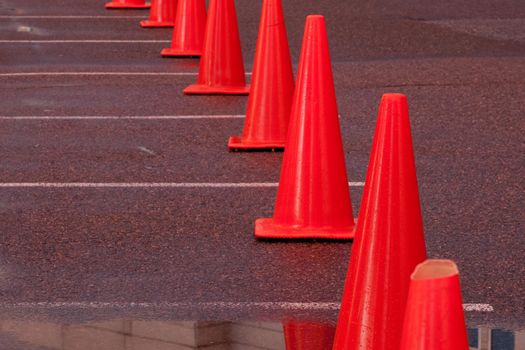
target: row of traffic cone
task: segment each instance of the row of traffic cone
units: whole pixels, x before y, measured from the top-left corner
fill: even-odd
[[[354,234],[354,220],[349,192],[339,120],[324,18],[318,15],[307,16],[297,80],[299,86],[295,87],[281,0],[264,0],[257,44],[253,74],[246,118],[242,135],[231,137],[228,144],[230,149],[272,149],[288,147],[285,154],[274,218],[257,220],[255,236],[270,238],[318,238],[351,239]],[[234,0],[210,0],[201,61],[198,82],[184,90],[187,94],[212,93],[240,94],[249,92],[245,79]],[[204,13],[203,0],[179,0],[179,12],[177,16],[183,28],[183,15]],[[151,6],[160,6],[158,1]]]
[[[451,261],[427,260],[415,165],[406,97],[400,94],[386,94],[382,98],[357,226],[353,229],[353,220],[347,182],[332,79],[322,17],[308,17],[299,70],[286,151],[284,157],[274,216],[272,219],[261,219],[256,222],[256,236],[274,238],[355,238],[333,348],[349,350],[367,349],[376,350],[399,349],[427,350],[468,349],[457,267]]]
[[[469,350],[457,266],[451,260],[427,260],[417,265],[410,278],[408,293],[404,293],[406,287],[400,283],[393,285],[386,284],[380,289],[392,294],[379,301],[378,294],[371,292],[368,297],[354,295],[355,301],[351,305],[343,303],[339,322],[337,328],[329,324],[307,321],[286,321],[283,325],[287,350],[337,350],[341,349],[392,350]],[[377,274],[370,273],[369,278],[379,280]],[[395,287],[401,287],[402,292],[397,291]]]
[[[279,0],[264,0],[247,115],[242,135],[230,138],[230,149],[269,148],[282,148],[286,146],[273,218],[256,220],[255,236],[265,238],[305,238],[350,239],[355,237],[333,349],[468,349],[457,269],[452,261],[427,260],[406,96],[399,94],[387,94],[382,97],[359,217],[355,226],[352,210],[324,19],[321,15],[307,18],[295,89],[281,4]],[[216,93],[247,94],[234,4],[232,0],[210,0],[207,23],[205,27],[198,83],[186,89],[185,93]],[[205,13],[200,0],[179,0],[178,24],[187,29],[197,16],[184,18],[183,13]],[[204,28],[201,20],[194,32]],[[184,42],[181,32],[175,42]]]
[[[250,90],[246,83],[234,0],[209,0],[208,17],[206,13],[205,0],[152,0],[149,19],[139,23],[144,28],[163,27],[174,27],[171,47],[161,50],[162,57],[202,57],[199,72],[198,82],[183,91],[187,94],[230,94],[247,95]],[[106,8],[148,8],[144,0],[118,0],[106,4]]]
[[[291,117],[274,214],[274,218],[256,220],[255,236],[271,238],[355,238],[333,349],[372,349],[433,350],[468,349],[457,267],[449,260],[427,260],[415,165],[406,97],[400,94],[386,94],[382,98],[359,217],[355,230],[345,165],[334,86],[324,20],[322,16],[308,16],[306,24],[295,92],[292,100]],[[248,113],[243,136],[250,138],[250,119]],[[323,343],[312,342],[318,346]]]
[[[161,54],[166,57],[202,56],[197,84],[192,85],[183,91],[187,94],[250,94],[242,136],[231,136],[228,144],[231,150],[261,149],[281,149],[285,146],[294,89],[294,80],[281,1],[271,0],[264,1],[257,42],[251,88],[246,85],[244,69],[235,9],[233,0],[210,0],[207,20],[204,0],[154,0],[150,13],[150,20],[141,22],[143,26],[151,25],[159,26],[169,23],[169,15],[174,16],[176,23],[170,48],[162,50]],[[109,3],[107,7],[127,6],[146,6],[144,2],[139,4],[134,0],[120,0],[124,3]],[[175,3],[179,3],[177,11],[172,11]]]

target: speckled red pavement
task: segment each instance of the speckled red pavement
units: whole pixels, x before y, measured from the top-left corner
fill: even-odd
[[[228,153],[227,138],[242,128],[243,119],[161,119],[157,116],[240,115],[245,112],[246,96],[183,96],[182,89],[196,79],[198,60],[163,60],[158,52],[170,42],[171,29],[141,30],[137,23],[148,11],[105,11],[102,1],[0,0],[0,313],[5,314],[52,314],[71,319],[135,316],[208,319],[256,318],[275,319],[294,316],[336,318],[337,309],[260,307],[252,302],[334,303],[340,301],[351,243],[256,241],[253,236],[255,218],[272,216],[276,187],[252,188],[52,188],[4,187],[6,183],[242,183],[278,182],[282,153]],[[305,15],[315,13],[326,15],[349,179],[357,183],[364,180],[380,96],[386,92],[402,92],[408,96],[429,258],[452,258],[460,268],[465,303],[492,305],[494,312],[466,312],[468,324],[518,328],[525,326],[524,300],[523,173],[525,94],[525,3],[521,0],[484,1],[473,0],[442,3],[431,1],[284,1],[293,63],[297,63]],[[246,70],[251,70],[260,6],[249,1],[236,1]],[[356,214],[362,187],[350,187]],[[129,302],[142,302],[167,306],[147,311]],[[86,308],[89,302],[108,302],[108,307]],[[57,306],[51,310],[36,307],[35,301]],[[199,303],[216,303],[212,309],[199,307]]]

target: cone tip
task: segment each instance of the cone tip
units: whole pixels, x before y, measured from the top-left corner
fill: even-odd
[[[383,102],[391,102],[389,103],[395,102],[399,102],[406,101],[406,95],[399,93],[385,93],[382,97]]]
[[[316,14],[312,14],[314,15],[309,15],[306,17],[306,21],[309,22],[324,22],[324,16]]]
[[[444,278],[453,276],[459,274],[457,266],[452,260],[440,259],[427,259],[427,260],[417,265],[411,277],[412,280],[423,280]]]

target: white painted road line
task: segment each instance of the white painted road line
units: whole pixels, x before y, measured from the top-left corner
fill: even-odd
[[[262,182],[264,183],[79,183],[60,183],[38,182],[25,182],[21,183],[0,183],[0,188],[253,188],[274,187],[278,187],[278,183]],[[354,187],[363,187],[365,182],[349,182],[349,186]]]
[[[463,307],[466,312],[493,312],[494,310],[494,308],[489,304],[483,304],[465,303],[467,304],[463,304]]]
[[[12,73],[0,73],[0,77],[21,77],[44,76],[197,76],[199,72],[14,72]],[[251,75],[251,72],[246,72],[245,75]]]
[[[0,40],[0,44],[62,44],[71,44],[75,43],[90,44],[90,43],[103,44],[112,43],[110,44],[129,43],[171,43],[171,40],[107,40],[103,39],[99,40],[92,39],[94,40]]]
[[[11,77],[52,76],[195,76],[199,74],[196,72],[18,72],[14,73],[0,73],[0,77]]]
[[[179,308],[190,309],[265,309],[304,310],[339,310],[341,304],[337,302],[89,302],[26,302],[0,303],[0,309],[24,308],[35,309],[33,308],[48,309],[66,309],[70,308],[77,309],[130,309],[134,308],[145,309],[175,309]],[[463,307],[466,312],[493,312],[494,308],[489,304],[463,304]]]
[[[244,119],[245,115],[189,115],[171,116],[168,115],[164,116],[0,116],[0,121],[3,120],[198,120],[221,119]]]
[[[35,15],[1,15],[0,19],[143,19],[149,16],[146,14],[142,16],[125,16],[95,15],[39,15],[41,16]]]

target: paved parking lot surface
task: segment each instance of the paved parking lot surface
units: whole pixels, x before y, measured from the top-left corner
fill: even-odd
[[[261,319],[278,321],[284,318],[335,319],[344,281],[351,242],[268,242],[253,239],[254,219],[272,215],[282,153],[228,153],[226,140],[242,130],[247,97],[223,96],[183,96],[182,89],[196,80],[198,61],[161,59],[160,50],[170,44],[170,29],[140,29],[137,23],[148,11],[106,11],[102,1],[84,0],[0,0],[0,310],[5,317],[50,317],[69,322],[127,317],[162,319]],[[305,15],[316,12],[326,16],[348,169],[354,211],[358,212],[379,100],[384,92],[402,92],[408,95],[429,258],[452,258],[460,266],[464,303],[490,305],[494,311],[467,311],[468,324],[518,329],[525,327],[523,209],[525,62],[525,4],[521,0],[436,2],[432,1],[284,1],[292,59],[297,64]],[[251,70],[260,11],[260,2],[236,1],[246,70]]]

